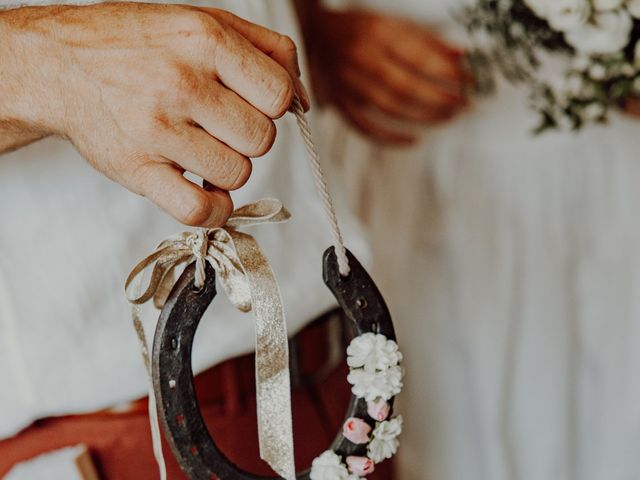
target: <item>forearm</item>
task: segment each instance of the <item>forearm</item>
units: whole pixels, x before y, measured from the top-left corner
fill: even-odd
[[[0,154],[16,149],[54,133],[44,120],[43,112],[52,106],[45,97],[41,83],[38,79],[43,76],[36,70],[48,68],[40,60],[41,45],[37,34],[28,32],[28,25],[21,24],[22,13],[15,10],[0,11],[0,92]]]

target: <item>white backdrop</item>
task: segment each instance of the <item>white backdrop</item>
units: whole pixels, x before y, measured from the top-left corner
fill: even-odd
[[[400,452],[401,480],[637,480],[640,476],[640,168],[637,150],[640,121],[619,116],[607,127],[592,127],[579,135],[551,133],[535,138],[529,133],[537,118],[526,109],[526,94],[504,86],[497,97],[476,102],[470,111],[444,127],[428,129],[420,146],[411,150],[379,152],[353,134],[348,137],[342,162],[343,176],[351,185],[352,200],[367,216],[375,239],[376,276],[393,309],[408,376],[399,407],[406,419]],[[383,5],[428,23],[453,38],[462,38],[449,14],[456,3],[444,0],[398,0],[391,2],[361,0],[360,6]]]

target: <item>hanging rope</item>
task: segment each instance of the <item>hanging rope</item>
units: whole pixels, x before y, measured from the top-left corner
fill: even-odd
[[[338,223],[336,214],[320,162],[320,157],[312,137],[311,131],[299,98],[295,96],[291,109],[295,116],[303,139],[310,163],[316,187],[322,203],[326,218],[327,218],[334,240],[334,245],[338,263],[339,271],[342,276],[348,276],[350,269],[343,238]]]

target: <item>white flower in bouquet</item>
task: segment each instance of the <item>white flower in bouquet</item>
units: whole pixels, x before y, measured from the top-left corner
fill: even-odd
[[[635,18],[640,18],[640,0],[626,0],[626,7],[629,13]]]
[[[640,0],[512,0],[511,7],[497,12],[495,0],[476,0],[475,6],[465,8],[465,26],[474,37],[478,32],[490,36],[493,41],[478,46],[472,51],[475,62],[472,66],[490,87],[479,90],[479,94],[495,91],[496,83],[493,79],[493,72],[485,73],[492,67],[512,83],[526,85],[530,91],[530,106],[539,113],[540,123],[532,130],[536,134],[553,129],[577,131],[590,124],[605,124],[611,111],[619,108],[630,98],[640,95]],[[516,37],[510,34],[514,24],[524,27],[524,33]],[[532,13],[545,20],[547,24],[531,20]]]
[[[621,74],[627,77],[631,77],[635,76],[636,72],[636,70],[633,65],[630,64],[630,63],[626,63],[620,67],[619,72]]]
[[[591,121],[595,121],[601,119],[605,115],[606,111],[605,107],[601,103],[593,102],[588,105],[584,108],[583,115],[585,119]]]
[[[565,37],[568,43],[580,52],[593,55],[613,54],[619,52],[628,44],[633,24],[632,18],[626,10],[621,9],[617,11],[607,12],[602,12],[594,14],[590,22],[579,27],[565,32]]]
[[[640,41],[638,41],[635,46],[634,49],[634,66],[638,69],[640,69]]]
[[[582,95],[584,90],[584,80],[580,74],[575,73],[575,74],[568,75],[565,81],[564,90],[566,92],[573,97],[578,97]]]
[[[368,371],[383,370],[396,365],[402,360],[402,355],[395,341],[387,339],[384,335],[371,333],[367,333],[353,338],[347,349],[347,361],[350,368],[363,368]]]
[[[547,17],[549,3],[553,2],[555,0],[524,0],[524,2],[535,14],[541,18],[546,19]]]
[[[587,0],[553,0],[548,3],[546,19],[547,19],[552,28],[564,32],[568,32],[584,26],[590,18],[591,12],[591,3]]]
[[[398,437],[402,431],[403,419],[401,415],[388,421],[382,422],[378,424],[373,433],[373,438],[368,447],[368,455],[375,463],[379,463],[386,459],[390,458],[397,452],[399,445]]]
[[[597,11],[608,11],[617,9],[621,7],[625,0],[592,0],[593,8]]]
[[[607,70],[604,65],[599,63],[595,63],[589,68],[588,73],[589,77],[594,80],[599,81],[606,79],[607,75]]]
[[[573,70],[582,71],[586,71],[590,67],[591,63],[591,59],[586,55],[582,54],[578,54],[571,60],[571,65]]]

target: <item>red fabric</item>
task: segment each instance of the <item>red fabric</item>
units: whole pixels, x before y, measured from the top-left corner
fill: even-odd
[[[102,480],[157,480],[158,474],[153,456],[145,401],[140,401],[132,412],[114,414],[110,413],[52,418],[39,421],[15,437],[0,442],[0,478],[16,463],[57,448],[83,443],[89,447]],[[255,395],[253,384],[253,356],[247,356],[227,362],[204,373],[195,379],[204,417],[213,436],[223,452],[233,461],[244,469],[258,474],[273,475],[269,468],[259,459],[256,418]],[[350,397],[349,385],[346,381],[347,368],[343,366],[314,386],[296,389],[293,393],[294,429],[297,466],[299,470],[309,467],[313,458],[329,447],[340,428]],[[307,349],[301,363],[304,370],[313,366],[322,355],[314,354],[323,347],[319,341],[301,343]],[[164,445],[170,480],[182,480],[186,478],[180,471],[168,448]],[[387,461],[377,467],[375,474],[367,476],[369,480],[392,480],[391,463]]]

